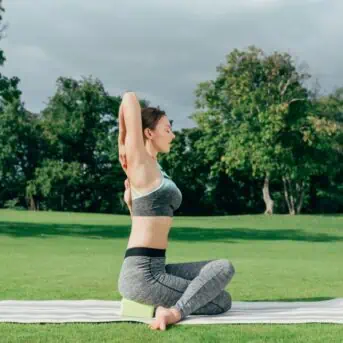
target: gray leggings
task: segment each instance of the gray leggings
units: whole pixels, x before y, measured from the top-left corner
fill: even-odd
[[[177,308],[181,313],[181,319],[184,319],[188,314],[197,315],[205,314],[210,315],[223,313],[227,311],[231,308],[232,302],[230,294],[224,289],[232,278],[235,272],[233,265],[226,259],[209,260],[196,262],[169,264],[165,264],[165,249],[159,249],[143,247],[134,247],[126,250],[124,261],[121,268],[118,283],[118,289],[121,295],[126,298],[131,300],[150,305]]]

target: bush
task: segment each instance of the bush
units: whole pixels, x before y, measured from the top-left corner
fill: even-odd
[[[5,202],[4,207],[5,208],[13,210],[25,210],[27,209],[22,206],[17,206],[19,202],[19,199],[18,198],[14,198],[16,199],[9,200]]]

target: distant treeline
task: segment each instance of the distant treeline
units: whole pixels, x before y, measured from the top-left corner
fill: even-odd
[[[200,83],[195,90],[196,97],[195,112],[187,115],[197,123],[197,127],[173,132],[177,135],[170,153],[159,156],[159,162],[183,192],[183,203],[175,215],[213,215],[267,213],[343,213],[343,88],[337,89],[328,95],[320,95],[317,88],[309,89],[304,85],[310,78],[309,73],[297,69],[290,55],[276,52],[268,56],[260,49],[252,46],[245,50],[234,50],[226,56],[225,63],[217,66],[217,79]],[[123,200],[125,175],[118,160],[118,113],[121,97],[109,95],[100,80],[88,77],[77,80],[61,76],[57,81],[57,90],[41,113],[30,113],[22,101],[18,77],[8,78],[0,73],[0,207],[40,210],[114,213],[129,213]],[[4,53],[0,49],[0,64],[5,64]],[[149,100],[141,99],[142,106],[149,106]]]

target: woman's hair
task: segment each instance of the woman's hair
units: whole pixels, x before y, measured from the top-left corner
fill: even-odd
[[[147,108],[142,108],[141,112],[142,116],[142,130],[144,142],[145,143],[147,138],[146,137],[143,131],[147,128],[154,130],[156,127],[161,117],[166,115],[166,113],[158,107],[157,108],[151,107],[145,107]]]

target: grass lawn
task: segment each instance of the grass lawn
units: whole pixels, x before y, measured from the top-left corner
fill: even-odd
[[[170,232],[166,263],[221,258],[229,258],[235,266],[236,274],[227,288],[235,301],[279,300],[284,301],[314,301],[343,297],[343,215],[304,215],[298,216],[276,215],[270,217],[262,215],[207,217],[174,217],[173,227]],[[122,299],[117,290],[117,282],[130,231],[130,216],[112,215],[0,210],[0,300],[92,299],[115,300]],[[0,324],[0,342],[45,342],[174,342],[247,342],[251,343],[266,342],[343,342],[343,325],[325,324],[272,325],[266,324],[251,325],[247,324],[205,325],[173,325],[165,331],[152,331],[143,323],[119,322],[104,324]]]

